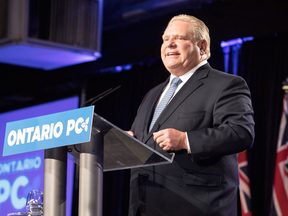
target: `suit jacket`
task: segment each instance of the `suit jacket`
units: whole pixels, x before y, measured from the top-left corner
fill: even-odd
[[[208,63],[198,69],[178,92],[160,115],[152,130],[148,132],[155,107],[160,96],[169,79],[148,92],[141,104],[131,129],[134,133],[136,138],[162,153],[164,152],[153,139],[153,132],[169,128],[173,128],[187,133],[192,154],[188,154],[186,150],[176,151],[174,160],[172,164],[155,166],[131,170],[130,199],[129,215],[134,216],[138,208],[143,215],[195,216],[232,216],[237,215],[237,195],[239,182],[237,157],[238,153],[252,147],[254,136],[254,128],[253,111],[249,89],[246,83],[241,77],[224,73],[211,68]]]

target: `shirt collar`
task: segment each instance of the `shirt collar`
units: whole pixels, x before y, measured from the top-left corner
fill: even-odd
[[[182,83],[181,84],[187,83],[185,82],[193,75],[196,70],[207,63],[207,60],[205,60],[201,62],[189,71],[186,73],[178,77],[182,80]],[[176,77],[176,76],[171,74],[170,77],[169,85],[171,83],[172,79]]]

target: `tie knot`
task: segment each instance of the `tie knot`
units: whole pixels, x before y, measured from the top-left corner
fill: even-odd
[[[172,79],[172,81],[171,85],[176,85],[177,86],[183,81],[178,77],[176,77]]]

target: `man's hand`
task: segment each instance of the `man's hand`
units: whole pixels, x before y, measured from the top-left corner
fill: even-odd
[[[124,131],[127,133],[133,137],[134,137],[134,133],[131,131]]]
[[[178,151],[184,149],[188,149],[187,139],[186,137],[186,133],[184,132],[179,131],[175,129],[166,129],[153,133],[155,142],[165,151]]]

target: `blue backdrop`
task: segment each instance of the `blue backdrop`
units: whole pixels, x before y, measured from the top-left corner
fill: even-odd
[[[25,212],[26,198],[27,195],[31,190],[36,189],[43,191],[44,167],[44,150],[2,157],[6,123],[8,122],[50,114],[78,108],[79,104],[79,97],[72,97],[61,100],[43,104],[0,114],[0,152],[1,150],[0,159],[0,215],[5,216],[9,213],[14,212]],[[73,190],[73,186],[74,166],[72,162],[68,161],[67,184],[67,216],[71,216],[71,206]]]

